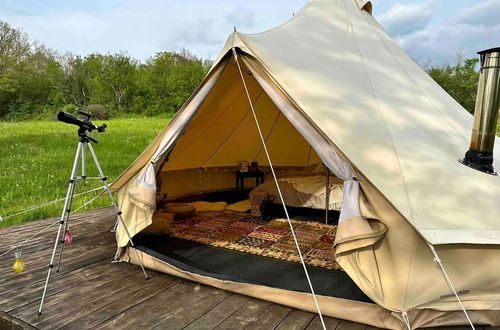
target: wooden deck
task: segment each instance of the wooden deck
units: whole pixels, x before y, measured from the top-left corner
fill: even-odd
[[[42,289],[55,236],[56,226],[45,232],[22,248],[27,268],[24,273],[14,274],[11,270],[14,256],[7,256],[0,260],[0,329],[88,329],[150,329],[320,329],[319,317],[315,314],[225,291],[149,270],[150,280],[145,280],[139,267],[125,263],[111,263],[115,250],[114,234],[110,232],[116,216],[111,208],[107,208],[74,215],[70,223],[74,244],[65,247],[61,271],[53,274],[44,307],[44,313],[39,317],[37,313]],[[54,218],[0,229],[0,253],[54,221]],[[375,329],[364,325],[331,318],[325,318],[328,329],[344,330],[349,329],[356,330]]]

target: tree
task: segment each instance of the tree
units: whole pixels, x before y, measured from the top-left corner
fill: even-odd
[[[65,56],[61,57],[59,62],[60,68],[56,85],[57,90],[61,92],[65,104],[74,104],[81,107],[88,104],[90,95],[89,86],[89,82],[92,77],[92,72],[81,57],[70,54],[66,54]]]
[[[0,21],[0,118],[5,117],[12,118],[29,117],[41,112],[45,106],[54,102],[55,82],[56,77],[55,73],[59,67],[55,57],[56,53],[41,44],[31,43],[25,33],[18,29],[14,29],[7,23]]]
[[[148,60],[144,68],[148,83],[152,88],[153,97],[156,101],[151,111],[156,113],[163,112],[176,112],[202,80],[207,73],[211,65],[210,61],[201,59],[184,50],[180,52],[160,52]]]
[[[22,68],[22,62],[30,55],[30,44],[27,35],[18,29],[15,29],[5,22],[0,21],[0,118],[7,114],[11,105],[16,98],[16,93],[18,81],[16,78],[20,69]]]
[[[120,53],[118,54],[102,56],[101,59],[101,66],[99,72],[99,78],[107,89],[107,94],[113,98],[107,103],[120,112],[129,112],[136,86],[137,61],[124,53]]]
[[[477,69],[479,59],[466,59],[464,60],[462,55],[458,53],[456,64],[454,65],[449,65],[435,66],[427,69],[428,74],[461,105],[471,113],[474,113],[476,95],[479,76],[479,72]]]

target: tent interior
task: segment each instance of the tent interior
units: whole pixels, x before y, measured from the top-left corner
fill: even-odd
[[[138,249],[183,270],[224,280],[256,284],[301,292],[310,291],[278,193],[238,69],[229,57],[225,62],[222,74],[173,148],[157,165],[157,214],[174,212],[168,231],[150,230],[155,221],[165,221],[160,217],[154,217],[153,224],[134,238]],[[280,186],[312,283],[317,294],[366,302],[371,302],[334,260],[333,245],[342,199],[342,181],[326,171],[315,151],[273,102],[246,67],[242,67],[249,92]],[[257,162],[258,169],[250,168],[250,172],[259,173],[265,178],[261,183],[253,176],[245,178],[243,187],[237,187],[238,162]],[[169,208],[174,206],[181,207],[193,205],[197,213],[178,214]],[[263,200],[271,200],[262,207],[254,208]]]

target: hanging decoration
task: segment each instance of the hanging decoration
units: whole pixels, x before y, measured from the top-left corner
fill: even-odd
[[[19,273],[24,272],[25,268],[25,264],[22,257],[22,253],[18,251],[16,252],[15,253],[15,261],[12,267],[12,268],[15,273]]]
[[[70,245],[72,242],[72,236],[69,230],[66,230],[64,234],[64,244],[66,245]]]

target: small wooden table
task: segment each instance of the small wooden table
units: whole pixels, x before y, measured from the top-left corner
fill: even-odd
[[[265,174],[263,171],[245,172],[234,171],[235,175],[236,183],[236,189],[239,190],[244,190],[244,179],[247,178],[253,178],[253,176],[256,180],[256,187],[260,184],[264,183]]]

